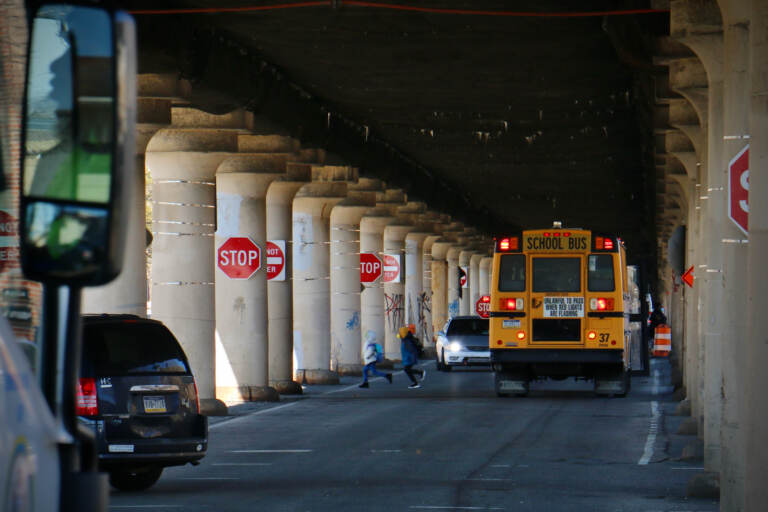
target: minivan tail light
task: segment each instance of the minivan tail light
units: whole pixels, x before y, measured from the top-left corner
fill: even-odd
[[[78,384],[76,396],[76,414],[82,416],[94,416],[98,415],[98,402],[95,378],[80,378]]]
[[[193,376],[193,381],[195,393],[195,398],[197,413],[200,414],[200,403],[198,390],[196,382],[196,380]]]

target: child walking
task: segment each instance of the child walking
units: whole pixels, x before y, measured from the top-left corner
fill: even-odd
[[[376,369],[376,364],[383,359],[383,355],[380,344],[375,343],[375,338],[368,336],[366,339],[366,345],[364,351],[364,361],[365,365],[363,369],[363,382],[357,387],[364,388],[369,388],[368,377],[369,372],[373,373],[374,375],[386,378],[391,385],[392,381],[392,373],[384,373]]]
[[[419,350],[417,346],[416,341],[413,335],[407,327],[401,327],[398,332],[398,336],[401,340],[401,349],[402,363],[404,367],[404,371],[408,376],[412,383],[408,387],[411,389],[416,389],[421,387],[414,374],[419,372],[420,380],[424,380],[426,373],[425,369],[414,370],[413,367],[418,361]]]

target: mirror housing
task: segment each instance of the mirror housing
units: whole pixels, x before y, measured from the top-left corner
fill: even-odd
[[[53,4],[40,7],[34,18],[30,44],[22,146],[22,175],[20,217],[20,249],[22,270],[27,278],[54,285],[91,286],[104,284],[115,278],[121,270],[124,250],[125,214],[131,189],[127,174],[134,171],[136,100],[136,46],[134,22],[129,15],[92,7]]]

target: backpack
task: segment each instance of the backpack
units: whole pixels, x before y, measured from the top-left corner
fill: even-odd
[[[383,360],[383,350],[381,345],[377,343],[373,343],[374,346],[376,358],[376,362],[382,362]]]

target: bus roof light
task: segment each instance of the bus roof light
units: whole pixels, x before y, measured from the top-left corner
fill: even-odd
[[[519,250],[519,237],[506,237],[498,241],[497,247],[499,252],[514,251]]]
[[[612,250],[614,249],[614,245],[613,240],[609,238],[605,238],[604,241],[604,246],[605,250]]]

